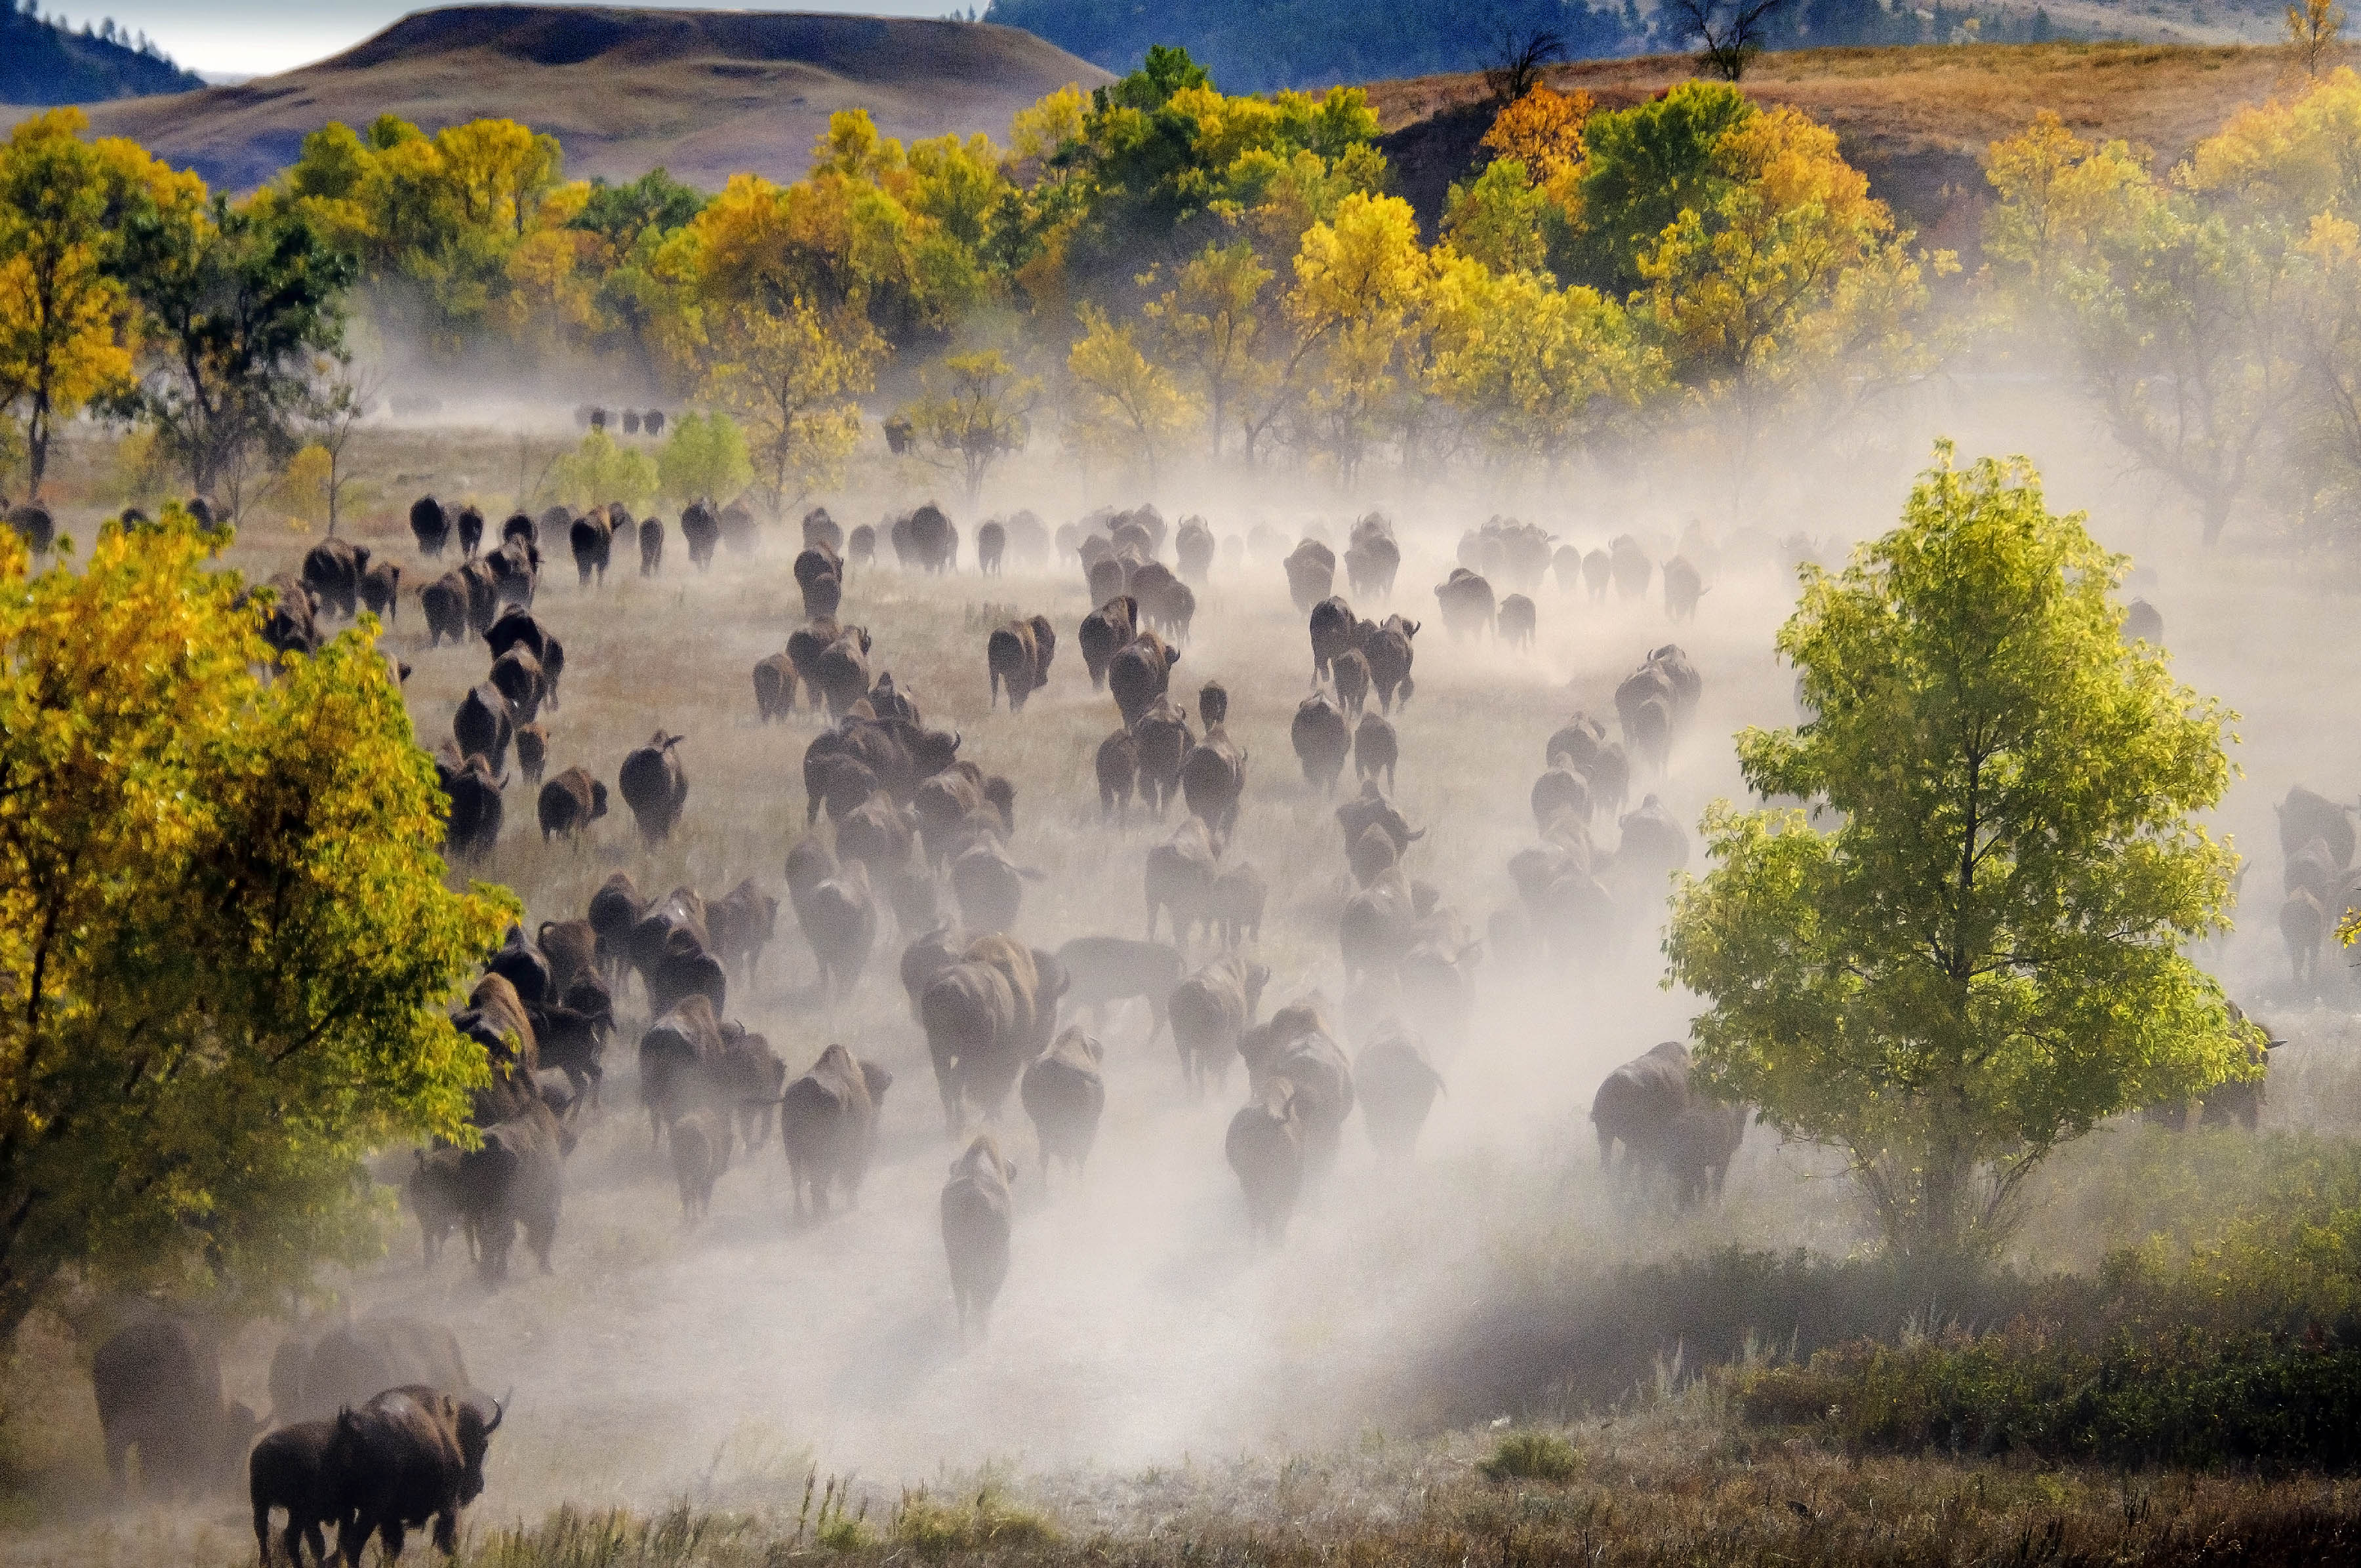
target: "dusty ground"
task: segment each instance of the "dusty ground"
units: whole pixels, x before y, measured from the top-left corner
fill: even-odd
[[[1108,1114],[1086,1179],[1045,1190],[1019,1111],[1002,1128],[1027,1168],[1014,1268],[986,1343],[960,1343],[934,1215],[949,1143],[886,939],[856,996],[824,1006],[789,912],[752,987],[733,984],[730,1008],[799,1069],[834,1040],[892,1069],[880,1157],[857,1213],[796,1226],[774,1146],[731,1169],[706,1222],[687,1229],[633,1098],[631,1001],[606,1096],[573,1158],[555,1270],[489,1295],[456,1257],[423,1271],[413,1229],[397,1226],[384,1264],[336,1285],[352,1310],[435,1316],[455,1327],[479,1385],[516,1395],[478,1529],[575,1506],[788,1508],[815,1469],[890,1500],[901,1485],[994,1471],[1032,1476],[1064,1508],[1122,1475],[1347,1452],[1435,1430],[1432,1354],[1484,1299],[1550,1273],[1728,1243],[1848,1250],[1861,1239],[1828,1157],[1752,1137],[1721,1206],[1686,1220],[1618,1205],[1598,1175],[1582,1113],[1607,1069],[1683,1028],[1691,999],[1658,988],[1657,909],[1633,908],[1623,949],[1595,979],[1487,970],[1480,1014],[1410,1169],[1380,1169],[1357,1131],[1280,1251],[1254,1251],[1220,1137],[1238,1089],[1195,1104],[1141,1014],[1106,1021]],[[539,842],[526,790],[511,785],[507,833],[481,874],[518,888],[534,920],[575,916],[609,872],[720,894],[743,876],[778,893],[782,855],[804,828],[798,759],[818,721],[758,724],[748,672],[801,620],[785,539],[695,574],[675,539],[664,575],[643,581],[629,565],[588,591],[555,559],[536,607],[568,645],[564,707],[550,716],[552,772],[579,762],[610,782],[623,753],[659,726],[682,734],[692,794],[679,836],[655,851],[610,817],[580,850]],[[1608,714],[1612,684],[1653,645],[1677,639],[1706,675],[1705,707],[1656,790],[1684,821],[1739,786],[1728,737],[1741,725],[1788,722],[1790,678],[1770,652],[1792,590],[1777,564],[1730,529],[1699,621],[1669,627],[1657,598],[1598,605],[1544,584],[1533,653],[1420,634],[1417,697],[1401,716],[1400,806],[1429,832],[1409,861],[1476,925],[1511,896],[1502,864],[1532,833],[1525,798],[1546,736],[1577,707]],[[2057,505],[2092,504],[2100,537],[2137,555],[2183,677],[2238,707],[2245,770],[2220,824],[2262,860],[2251,886],[2271,891],[2278,861],[2268,807],[2292,781],[2349,795],[2355,696],[2345,587],[2290,560],[2266,534],[2197,561],[2186,522],[2023,389],[1962,388],[1920,411],[1976,450],[2026,448],[2050,466]],[[956,576],[857,573],[843,613],[875,632],[873,659],[1018,790],[1016,858],[1041,872],[1020,927],[1035,944],[1138,928],[1141,859],[1165,828],[1100,824],[1089,757],[1115,718],[1070,645],[1086,598],[1075,571],[979,578],[969,554]],[[1308,646],[1275,561],[1216,569],[1175,683],[1186,694],[1217,675],[1232,691],[1232,729],[1250,754],[1248,798],[1234,849],[1271,880],[1268,1005],[1341,988],[1333,935],[1344,873],[1332,802],[1302,784],[1286,731],[1309,677]],[[80,1561],[241,1552],[233,1510],[92,1512],[96,1424],[71,1354],[52,1345],[17,1367],[18,1561]],[[1391,608],[1425,619],[1458,533],[1501,499],[1587,547],[1632,528],[1661,559],[1679,524],[1708,505],[1670,463],[1620,476],[1580,475],[1501,497],[1437,487],[1394,497],[1407,556]],[[2277,1058],[2271,1123],[2347,1129],[2356,1116],[2348,992],[2295,998],[2268,921],[2224,946],[2222,972],[2297,1042]],[[1811,532],[1832,560],[1845,540],[1890,525],[1917,453],[1915,439],[1786,477],[1758,505],[1765,530]],[[2106,1130],[2058,1171],[2051,1221],[2027,1232],[2028,1258],[2073,1267],[2153,1219],[2100,1179],[2137,1134]],[[379,432],[371,459],[390,494],[475,492],[504,510],[511,435],[482,430]],[[1049,613],[1065,639],[1049,687],[1020,718],[986,708],[983,633],[1009,609]],[[1341,535],[1356,507],[1279,485],[1240,492],[1184,474],[1167,481],[1167,516],[1203,509],[1222,534],[1312,522]],[[423,743],[435,743],[485,663],[478,646],[429,650],[413,599],[387,635],[414,668],[407,694]],[[1048,466],[1008,473],[992,504],[1033,498],[1054,522],[1088,504]],[[257,576],[294,560],[304,541],[260,521],[242,533],[233,563]],[[232,1347],[232,1391],[261,1408],[272,1326]],[[416,565],[390,512],[362,530],[379,549]],[[877,515],[868,494],[837,506],[848,525]]]

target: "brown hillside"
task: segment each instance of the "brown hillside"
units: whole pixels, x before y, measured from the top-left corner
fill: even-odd
[[[1742,85],[1763,102],[1793,104],[1837,130],[1847,157],[1870,174],[1874,187],[1930,239],[1962,246],[1972,238],[1971,212],[1986,197],[1981,160],[1990,142],[2020,129],[2046,107],[2085,136],[2125,138],[2148,146],[2163,162],[2179,159],[2239,104],[2260,102],[2287,86],[2288,57],[2279,49],[2247,46],[2057,43],[2043,45],[1810,50],[1765,54],[1749,72]],[[1471,171],[1492,110],[1479,74],[1384,82],[1369,86],[1400,187],[1430,225],[1440,212],[1448,185]],[[1693,74],[1686,57],[1578,62],[1551,71],[1553,86],[1590,91],[1604,107],[1620,108],[1644,101]]]
[[[865,107],[886,133],[906,138],[981,130],[1003,137],[1015,111],[1069,82],[1094,86],[1111,76],[1023,31],[987,25],[840,15],[478,5],[415,13],[337,58],[277,76],[192,93],[91,105],[94,131],[129,137],[228,190],[252,189],[294,159],[304,136],[332,119],[359,126],[388,112],[431,129],[486,115],[510,116],[560,137],[571,175],[630,180],[660,164],[683,180],[717,190],[732,172],[752,171],[777,180],[800,178],[831,112]]]

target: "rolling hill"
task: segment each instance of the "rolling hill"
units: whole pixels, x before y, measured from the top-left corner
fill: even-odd
[[[303,137],[332,119],[360,126],[388,112],[431,130],[485,115],[513,117],[561,138],[570,176],[630,180],[660,164],[687,181],[717,190],[733,171],[799,179],[831,112],[865,107],[886,133],[906,138],[983,130],[1004,137],[1013,112],[1069,82],[1093,86],[1113,78],[1023,31],[983,24],[816,14],[616,9],[584,6],[466,5],[413,14],[340,56],[285,74],[195,92],[91,105],[93,132],[128,137],[231,192],[254,188],[295,158]]]
[[[203,85],[200,78],[180,68],[141,36],[136,41],[107,20],[104,35],[86,26],[78,33],[60,21],[27,13],[9,0],[0,11],[0,104],[46,105],[124,98],[141,94],[179,93]]]
[[[1974,254],[1977,214],[1990,195],[1982,159],[1990,142],[2023,129],[2041,109],[2054,110],[2079,135],[2145,144],[2165,164],[2180,159],[2240,104],[2260,102],[2290,87],[2288,56],[2273,48],[2069,42],[2039,45],[1822,49],[1767,53],[1745,74],[1744,89],[1759,101],[1791,104],[1837,130],[1844,154],[1927,242]],[[1480,73],[1380,82],[1368,88],[1397,186],[1432,232],[1450,184],[1480,168],[1478,145],[1495,110]],[[1645,101],[1694,74],[1685,56],[1580,62],[1551,69],[1547,80],[1561,91],[1587,90],[1604,108],[1621,108]]]

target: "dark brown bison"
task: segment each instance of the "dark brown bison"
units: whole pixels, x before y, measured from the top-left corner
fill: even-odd
[[[1270,1021],[1246,1031],[1240,1040],[1239,1054],[1248,1069],[1251,1093],[1264,1095],[1275,1082],[1283,1081],[1293,1087],[1296,1115],[1301,1121],[1307,1173],[1318,1174],[1333,1164],[1341,1139],[1341,1128],[1356,1102],[1351,1068],[1313,1006],[1299,1003],[1280,1009]]]
[[[1207,682],[1199,694],[1198,711],[1201,726],[1208,731],[1225,723],[1228,707],[1228,695],[1224,686],[1216,680]]]
[[[962,1336],[987,1332],[990,1311],[1007,1274],[1014,1203],[1010,1189],[1016,1176],[1016,1165],[1003,1155],[990,1133],[980,1134],[950,1168],[940,1200],[942,1234]]]
[[[939,575],[955,569],[959,543],[959,532],[940,508],[931,501],[920,505],[906,521],[909,562],[930,575]],[[897,536],[905,525],[896,523]]]
[[[1344,559],[1352,593],[1389,598],[1400,562],[1400,552],[1392,533],[1390,522],[1374,512],[1356,523]]]
[[[1315,604],[1308,614],[1314,680],[1327,678],[1333,659],[1346,650],[1357,646],[1360,639],[1359,625],[1349,604],[1344,598],[1331,596]]]
[[[331,538],[311,547],[302,559],[300,580],[315,597],[322,611],[350,619],[356,615],[362,576],[369,566],[370,550],[342,539]]]
[[[456,644],[468,635],[467,587],[465,578],[456,570],[421,587],[418,595],[430,634],[430,647],[439,647],[445,639]]]
[[[1169,803],[1180,795],[1180,777],[1185,761],[1195,743],[1184,714],[1166,697],[1160,697],[1131,723],[1130,731],[1135,743],[1138,785],[1143,800],[1160,819]]]
[[[793,565],[793,574],[802,592],[806,617],[809,620],[834,617],[841,601],[843,563],[833,548],[823,545],[812,545],[800,552]]]
[[[1126,725],[1133,725],[1168,692],[1171,668],[1179,663],[1180,654],[1155,633],[1143,631],[1116,653],[1106,667],[1106,684]]]
[[[1590,1113],[1603,1168],[1612,1169],[1615,1146],[1621,1145],[1625,1168],[1658,1160],[1665,1133],[1691,1102],[1689,1086],[1690,1053],[1681,1041],[1665,1041],[1611,1072],[1596,1093]]]
[[[534,722],[546,692],[540,661],[526,648],[515,647],[498,656],[493,663],[488,683],[506,699],[511,718],[519,725]]]
[[[520,1228],[543,1273],[552,1272],[551,1255],[562,1206],[562,1154],[567,1139],[546,1105],[534,1097],[516,1114],[483,1131],[479,1146],[462,1154],[458,1176],[462,1217],[484,1283],[494,1286],[507,1279],[510,1250]]]
[[[828,707],[832,718],[841,720],[869,695],[872,678],[866,656],[871,645],[866,629],[848,628],[836,640],[814,654],[806,677]]]
[[[519,769],[528,787],[538,789],[543,782],[546,762],[548,738],[546,729],[539,722],[519,725],[514,735]]]
[[[118,1490],[125,1486],[126,1457],[136,1451],[144,1488],[170,1495],[205,1495],[227,1483],[258,1425],[244,1404],[224,1405],[217,1356],[212,1345],[186,1322],[159,1317],[127,1326],[101,1343],[93,1359],[91,1373],[108,1471]]]
[[[1224,1138],[1225,1157],[1239,1180],[1248,1212],[1251,1235],[1257,1245],[1276,1245],[1284,1241],[1285,1230],[1300,1197],[1305,1175],[1304,1131],[1292,1084],[1280,1080],[1270,1085],[1233,1116]]]
[[[1333,591],[1335,554],[1327,545],[1306,538],[1287,557],[1283,566],[1298,613],[1308,614],[1314,605],[1330,597]]]
[[[1095,752],[1094,765],[1101,802],[1103,821],[1111,817],[1119,821],[1126,819],[1138,773],[1138,750],[1131,731],[1126,728],[1115,730],[1100,745]]]
[[[401,571],[400,565],[390,561],[379,561],[368,566],[359,578],[357,590],[362,606],[390,625],[397,623]]]
[[[452,523],[451,514],[431,494],[414,501],[409,511],[409,524],[419,552],[428,559],[439,559],[449,539]]]
[[[1192,1093],[1223,1087],[1244,1031],[1256,1024],[1261,993],[1269,978],[1268,968],[1232,954],[1215,961],[1171,988],[1168,1006],[1175,1046]]]
[[[976,546],[979,573],[987,576],[1000,576],[1007,541],[1007,532],[1005,524],[996,519],[987,521],[979,527],[976,537]]]
[[[665,841],[679,819],[689,785],[675,750],[685,737],[667,734],[659,729],[647,745],[628,753],[619,772],[619,786],[642,837],[651,845]]]
[[[1371,672],[1365,653],[1356,646],[1336,654],[1331,665],[1333,688],[1337,705],[1347,717],[1356,720],[1363,712],[1371,682]]]
[[[855,527],[848,536],[845,551],[848,565],[865,567],[874,564],[876,551],[877,534],[874,525],[863,524]]]
[[[642,576],[654,576],[660,572],[664,544],[664,526],[660,517],[651,515],[638,522],[637,534]]]
[[[398,1561],[408,1530],[433,1523],[433,1542],[447,1556],[456,1553],[457,1516],[484,1488],[483,1464],[490,1439],[504,1417],[498,1403],[488,1420],[475,1405],[432,1387],[405,1386],[384,1390],[358,1407],[339,1411],[322,1466],[326,1486],[346,1510],[339,1530],[339,1550],[348,1568],[357,1568],[362,1550],[373,1534],[379,1540],[383,1563]]]
[[[307,654],[317,651],[324,641],[317,596],[290,574],[274,574],[261,587],[269,595],[259,630],[263,641],[277,652]],[[251,593],[239,596],[239,608],[245,608],[255,597]]]
[[[1100,1065],[1103,1052],[1099,1042],[1077,1028],[1069,1028],[1059,1036],[1049,1050],[1025,1067],[1019,1089],[1019,1101],[1035,1127],[1042,1159],[1045,1184],[1053,1164],[1063,1160],[1079,1178],[1092,1149],[1106,1097]]]
[[[669,1129],[669,1152],[685,1223],[692,1223],[708,1211],[714,1188],[729,1165],[732,1144],[725,1113],[706,1109],[688,1112],[673,1122]]]
[[[1512,594],[1500,601],[1497,620],[1497,634],[1501,641],[1514,649],[1530,649],[1536,639],[1537,613],[1533,601],[1524,594]]]
[[[1028,620],[1012,620],[991,632],[987,642],[987,661],[992,703],[996,707],[1001,691],[1005,685],[1011,712],[1021,712],[1032,692],[1046,682],[1046,662],[1041,656],[1038,628],[1046,626],[1046,618],[1037,617]]]
[[[798,675],[793,662],[785,652],[770,654],[753,667],[752,679],[760,721],[766,724],[791,717],[795,710]]]
[[[1307,784],[1332,794],[1350,750],[1350,738],[1344,717],[1326,695],[1315,693],[1300,703],[1290,728],[1290,738]]]
[[[708,903],[708,930],[711,954],[726,967],[734,962],[742,963],[745,976],[751,985],[763,949],[775,934],[776,898],[758,890],[750,879],[743,879],[724,896]]]
[[[478,756],[491,763],[492,773],[508,773],[508,745],[517,738],[517,721],[508,707],[508,695],[488,681],[458,699],[458,712],[451,716],[451,740],[457,741],[461,756]]]
[[[595,507],[582,516],[572,521],[568,530],[570,550],[577,569],[577,586],[588,588],[596,583],[601,586],[611,560],[614,530],[603,510]]]
[[[1434,589],[1447,632],[1455,640],[1491,631],[1497,611],[1492,587],[1487,579],[1465,567],[1455,568],[1446,581]]]
[[[626,959],[631,935],[646,910],[646,902],[640,894],[633,880],[625,871],[611,873],[593,894],[587,908],[587,918],[596,933],[601,965],[609,977],[619,976]]]
[[[496,776],[489,761],[481,755],[470,755],[462,760],[448,744],[435,753],[436,783],[447,799],[445,852],[456,861],[473,862],[489,854],[497,843],[504,818],[502,794],[505,780]]]
[[[849,1206],[855,1203],[875,1145],[877,1123],[884,1095],[894,1080],[891,1073],[875,1064],[859,1061],[840,1044],[831,1044],[809,1070],[786,1088],[779,1104],[780,1132],[789,1168],[796,1215],[804,1217],[807,1195],[812,1212],[822,1216],[829,1212],[831,1190],[841,1193]]]
[[[1025,881],[1038,879],[1040,872],[1016,864],[995,835],[967,843],[950,862],[950,880],[964,925],[972,932],[1004,932],[1014,928],[1021,908]]]
[[[1117,653],[1134,640],[1139,631],[1137,602],[1127,596],[1119,595],[1103,601],[1096,609],[1082,620],[1076,641],[1095,690],[1104,688],[1110,665]]]
[[[816,958],[823,996],[846,997],[856,988],[876,942],[879,917],[867,866],[856,860],[813,887],[807,896],[796,904],[799,923]]]
[[[1176,536],[1176,554],[1179,575],[1185,583],[1201,586],[1208,583],[1216,551],[1216,542],[1213,533],[1202,518],[1191,516],[1182,520]]]
[[[1411,694],[1412,641],[1422,624],[1397,615],[1389,617],[1382,626],[1364,629],[1361,648],[1370,666],[1371,684],[1378,696],[1382,712],[1390,713],[1398,702],[1407,703]]]
[[[282,1509],[287,1517],[281,1543],[292,1568],[303,1568],[302,1545],[309,1541],[316,1568],[324,1568],[328,1557],[323,1526],[343,1520],[346,1507],[327,1475],[326,1459],[336,1428],[332,1420],[291,1423],[269,1433],[257,1443],[247,1460],[248,1496],[262,1568],[270,1568],[270,1515]]]
[[[741,497],[721,508],[716,517],[721,543],[737,555],[752,553],[759,540],[755,515]]]
[[[642,1102],[649,1113],[652,1130],[660,1137],[671,1124],[692,1109],[716,1107],[719,1098],[719,1077],[722,1043],[712,1003],[700,993],[683,998],[654,1021],[642,1037],[639,1049]]]
[[[1180,773],[1180,785],[1189,811],[1217,838],[1225,839],[1234,830],[1243,793],[1246,757],[1230,740],[1224,726],[1217,724],[1209,727],[1202,740],[1184,758]]]
[[[701,572],[708,567],[720,539],[721,525],[719,514],[709,500],[697,500],[685,508],[680,518],[680,528],[693,565]]]
[[[971,941],[961,960],[928,981],[920,998],[920,1011],[949,1126],[957,1128],[963,1106],[987,1116],[994,1114],[1015,1086],[1024,1064],[1045,1048],[1066,981],[1054,958],[1027,948],[1001,934],[989,934]]]
[[[1389,791],[1395,787],[1395,773],[1399,756],[1399,741],[1394,727],[1380,713],[1366,712],[1360,719],[1354,732],[1353,759],[1356,775],[1371,783],[1381,771],[1385,776],[1385,787]]]
[[[1195,817],[1179,826],[1165,842],[1152,847],[1148,852],[1144,882],[1149,940],[1155,938],[1160,914],[1170,915],[1175,945],[1185,949],[1194,927],[1212,919],[1211,897],[1218,854],[1217,841],[1203,821]]]

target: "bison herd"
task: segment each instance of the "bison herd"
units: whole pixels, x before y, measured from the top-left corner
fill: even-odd
[[[1138,1003],[1185,1100],[1241,1094],[1220,1141],[1257,1243],[1280,1244],[1301,1198],[1329,1179],[1355,1113],[1380,1160],[1407,1162],[1470,1034],[1478,962],[1582,973],[1646,921],[1689,851],[1685,830],[1649,787],[1697,714],[1703,682],[1682,648],[1657,647],[1616,687],[1611,721],[1576,710],[1545,739],[1531,803],[1537,840],[1506,864],[1516,896],[1478,927],[1421,870],[1428,839],[1393,798],[1409,737],[1420,620],[1354,608],[1392,599],[1404,551],[1378,513],[1351,524],[1342,560],[1323,538],[1217,537],[1204,520],[1107,509],[1050,532],[1029,511],[983,521],[971,543],[983,574],[1070,568],[1093,608],[1062,627],[1047,613],[997,612],[982,632],[977,692],[1028,729],[1068,634],[1067,690],[1104,693],[1116,720],[1090,757],[1102,820],[1158,824],[1119,876],[1137,878],[1139,926],[1037,947],[1022,934],[1041,872],[1017,856],[1018,792],[887,669],[880,643],[849,614],[883,540],[907,574],[956,570],[961,531],[932,503],[847,533],[823,509],[805,517],[792,574],[802,622],[752,668],[753,724],[817,723],[801,748],[804,828],[774,864],[823,1007],[861,992],[889,939],[913,1032],[923,1038],[951,1157],[939,1193],[940,1236],[961,1332],[981,1335],[1011,1267],[1021,1182],[1082,1179],[1111,1100],[1103,1039],[1116,1011]],[[585,1118],[604,1113],[609,1050],[631,1020],[637,1105],[689,1224],[774,1135],[798,1222],[858,1203],[895,1080],[874,1044],[801,1040],[783,1052],[744,1022],[744,997],[775,934],[780,900],[750,878],[723,892],[646,888],[618,869],[580,906],[509,931],[451,1024],[483,1047],[492,1071],[472,1102],[473,1138],[412,1155],[403,1192],[432,1269],[456,1239],[488,1288],[510,1277],[519,1238],[537,1268],[551,1269],[571,1156]],[[613,505],[487,519],[424,497],[408,517],[420,560],[459,563],[416,587],[429,648],[474,646],[488,662],[434,753],[452,860],[478,865],[498,853],[511,765],[535,791],[542,839],[579,847],[620,798],[644,852],[695,827],[692,740],[660,728],[601,774],[561,718],[566,652],[539,595],[544,546],[571,550],[580,595],[604,592],[616,535],[638,541],[642,576],[664,571],[666,523]],[[428,1334],[378,1325],[379,1355],[299,1345],[272,1375],[276,1430],[249,1454],[258,1540],[280,1513],[289,1556],[335,1523],[346,1556],[430,1524],[445,1550],[501,1416]],[[1323,798],[1339,900],[1326,940],[1345,980],[1337,999],[1276,973],[1261,942],[1271,879],[1237,848],[1255,801],[1240,723],[1286,729],[1306,794]],[[1591,1109],[1602,1156],[1684,1204],[1714,1197],[1748,1119],[1690,1082],[1686,1050],[1668,1044],[1610,1074]],[[111,1461],[136,1446],[148,1475],[198,1480],[247,1443],[253,1418],[220,1402],[218,1373],[186,1331],[146,1328],[119,1352],[145,1368],[101,1386]],[[1539,631],[1533,593],[1554,567],[1562,590],[1640,596],[1657,569],[1629,537],[1586,557],[1533,526],[1499,518],[1464,537],[1437,607],[1447,633],[1529,646]],[[1233,570],[1275,565],[1309,633],[1312,688],[1289,711],[1235,702],[1193,639],[1217,561]],[[271,584],[270,636],[291,652],[317,646],[331,618],[398,613],[401,567],[331,539]],[[695,566],[760,542],[751,513],[697,500],[676,521]],[[1692,614],[1703,582],[1689,543],[1661,568],[1667,611]],[[168,1420],[112,1392],[134,1384],[175,1408]]]

